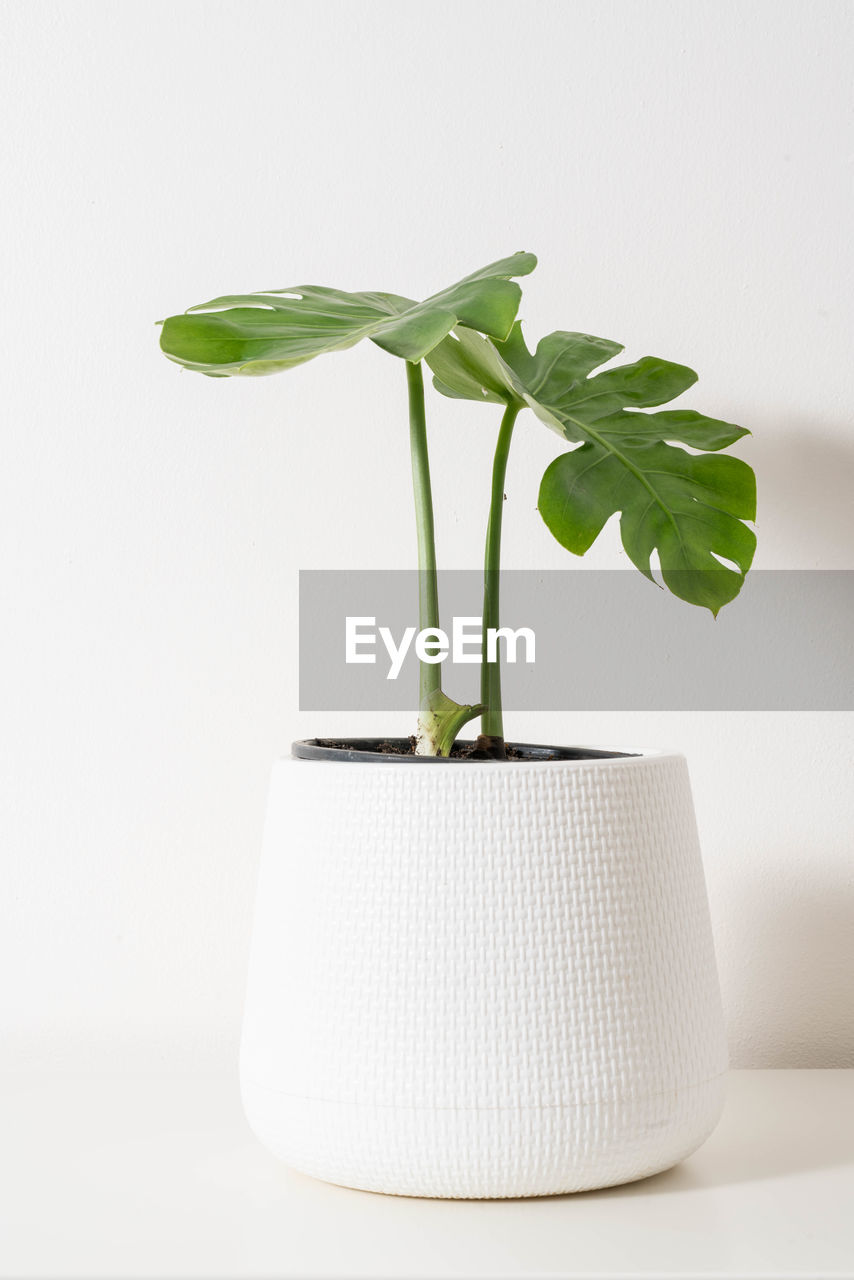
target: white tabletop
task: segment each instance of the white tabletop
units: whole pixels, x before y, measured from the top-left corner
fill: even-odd
[[[732,1073],[727,1111],[717,1131],[701,1150],[678,1168],[631,1186],[572,1196],[513,1201],[433,1201],[375,1195],[324,1184],[284,1169],[256,1143],[242,1119],[234,1077],[5,1077],[0,1108],[0,1275],[19,1277],[156,1277],[239,1280],[308,1278],[549,1277],[854,1277],[854,1070],[850,1071],[760,1071]]]

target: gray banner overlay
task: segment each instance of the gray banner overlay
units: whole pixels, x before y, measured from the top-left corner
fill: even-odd
[[[707,610],[689,605],[632,571],[505,571],[501,578],[501,626],[535,632],[535,662],[525,663],[525,643],[518,643],[517,663],[502,662],[503,701],[506,710],[854,710],[854,571],[753,571],[739,596],[714,619]],[[413,571],[301,571],[300,576],[300,710],[408,710],[417,705],[418,666],[413,639],[396,679],[387,679],[392,660],[379,633],[373,646],[369,636],[385,626],[397,647],[407,626],[418,630],[418,574]],[[452,571],[438,574],[443,627],[451,638],[454,618],[480,617],[483,574],[476,571]],[[451,654],[442,665],[443,689],[458,702],[478,702],[480,665],[454,662]],[[376,655],[375,663],[346,662],[346,618],[376,619],[358,626],[362,639],[355,652]]]

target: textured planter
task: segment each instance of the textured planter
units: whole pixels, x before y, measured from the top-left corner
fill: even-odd
[[[329,1181],[374,1191],[437,1197],[531,1196],[590,1189],[638,1179],[670,1167],[694,1151],[714,1128],[722,1108],[726,1053],[707,903],[686,764],[682,756],[647,753],[632,757],[540,762],[411,764],[285,760],[274,766],[254,928],[241,1057],[243,1105],[259,1140],[293,1168]]]

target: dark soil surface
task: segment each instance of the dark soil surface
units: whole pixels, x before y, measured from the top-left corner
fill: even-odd
[[[460,740],[454,744],[450,757],[415,755],[415,738],[389,738],[335,738],[309,739],[292,743],[292,755],[298,759],[320,759],[346,761],[378,761],[383,759],[422,764],[447,764],[455,761],[466,762],[489,762],[497,760],[528,762],[604,759],[623,756],[627,753],[582,747],[572,747],[510,742],[483,736],[474,741]]]
[[[490,740],[479,738],[474,742],[458,742],[451,748],[450,759],[486,759],[505,758],[509,760],[525,760],[531,758],[530,754],[511,743],[504,743],[505,756],[501,757],[494,754],[496,749]],[[372,750],[377,754],[386,755],[404,755],[415,756],[416,738],[412,734],[408,740],[408,747],[399,740],[378,739]],[[325,748],[348,750],[352,748],[352,744],[342,740],[321,738],[316,740],[318,746]],[[536,759],[551,760],[559,758],[555,753],[538,755]]]

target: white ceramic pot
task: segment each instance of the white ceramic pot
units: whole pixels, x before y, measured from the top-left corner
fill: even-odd
[[[705,887],[686,764],[679,755],[645,753],[636,757],[541,763],[350,763],[285,759],[274,766],[254,928],[241,1057],[242,1095],[249,1122],[261,1141],[290,1166],[324,1180],[381,1192],[437,1197],[516,1197],[579,1191],[638,1179],[670,1167],[694,1151],[715,1127],[722,1108],[726,1051]]]

